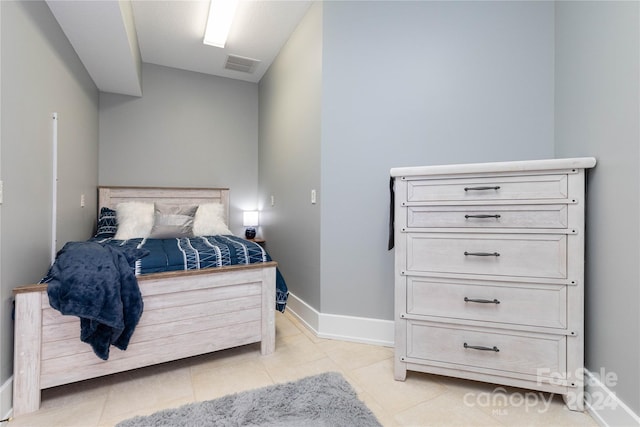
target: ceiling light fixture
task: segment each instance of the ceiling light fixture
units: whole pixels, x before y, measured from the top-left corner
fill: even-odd
[[[217,47],[224,48],[238,4],[239,0],[211,0],[207,23],[203,43],[209,45]]]

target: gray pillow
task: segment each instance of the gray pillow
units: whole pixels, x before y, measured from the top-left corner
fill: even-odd
[[[198,206],[181,206],[158,204],[156,202],[154,216],[154,225],[148,238],[163,239],[189,237],[193,237],[193,226],[194,216]]]

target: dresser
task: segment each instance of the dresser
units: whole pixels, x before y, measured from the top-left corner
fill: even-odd
[[[396,380],[404,381],[408,370],[463,378],[560,394],[570,409],[583,411],[584,313],[585,170],[596,166],[594,157],[524,161],[393,168],[395,263],[395,348],[394,375]]]

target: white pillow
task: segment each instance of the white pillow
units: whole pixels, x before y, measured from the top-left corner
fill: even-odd
[[[143,238],[148,237],[153,227],[154,221],[154,203],[138,202],[125,202],[117,205],[116,210],[116,215],[118,223],[118,228],[114,239],[123,240],[135,238]]]
[[[222,204],[218,203],[207,203],[199,206],[196,212],[193,225],[193,232],[194,236],[206,236],[232,234],[228,228],[224,220],[224,208]]]

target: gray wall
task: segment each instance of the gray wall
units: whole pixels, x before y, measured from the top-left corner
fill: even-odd
[[[99,185],[123,185],[225,187],[231,188],[231,230],[235,233],[243,233],[241,210],[256,210],[258,170],[258,84],[251,83],[143,63],[142,72],[143,94],[141,98],[104,93],[100,93]]]
[[[554,8],[551,2],[450,2],[342,1],[324,3],[322,147],[322,312],[385,319],[393,319],[393,253],[387,251],[388,197],[388,175],[390,167],[420,165],[544,158],[553,156],[553,72]]]
[[[1,267],[0,292],[2,307],[0,322],[0,385],[11,376],[13,359],[12,344],[13,323],[10,317],[13,287],[25,284],[35,283],[46,273],[50,260],[52,161],[52,112],[59,114],[58,248],[66,241],[89,238],[95,224],[98,144],[98,91],[45,3],[41,2],[16,2],[2,1],[1,46],[1,95],[1,166],[4,195],[2,207],[0,262]],[[80,196],[83,192],[88,200],[85,208],[80,208]]]
[[[316,4],[300,29],[298,37],[292,37],[261,85],[261,155],[260,160],[261,200],[268,202],[270,192],[278,192],[269,229],[269,247],[287,270],[291,291],[320,312],[391,320],[393,316],[393,253],[386,250],[388,215],[388,175],[390,167],[428,164],[542,158],[553,156],[553,4],[541,2],[340,2]],[[320,189],[317,206],[309,205],[310,188]],[[309,72],[309,65],[317,66],[318,57],[322,59],[321,71]],[[277,205],[282,196],[286,205]]]
[[[322,74],[322,5],[314,4],[260,83],[260,153],[259,157],[260,189],[260,204],[267,246],[274,259],[278,260],[291,292],[314,307],[319,308],[321,288],[320,279],[320,206],[322,202],[322,193],[320,185],[320,118]],[[318,204],[310,204],[310,189],[316,189]],[[275,205],[271,206],[270,195],[275,197]]]
[[[617,384],[605,384],[636,413],[640,413],[640,309],[640,272],[638,266],[640,251],[640,9],[638,2],[557,2],[556,7],[556,156],[595,156],[598,162],[588,178],[586,290],[586,368],[595,373],[602,371],[618,375]]]

